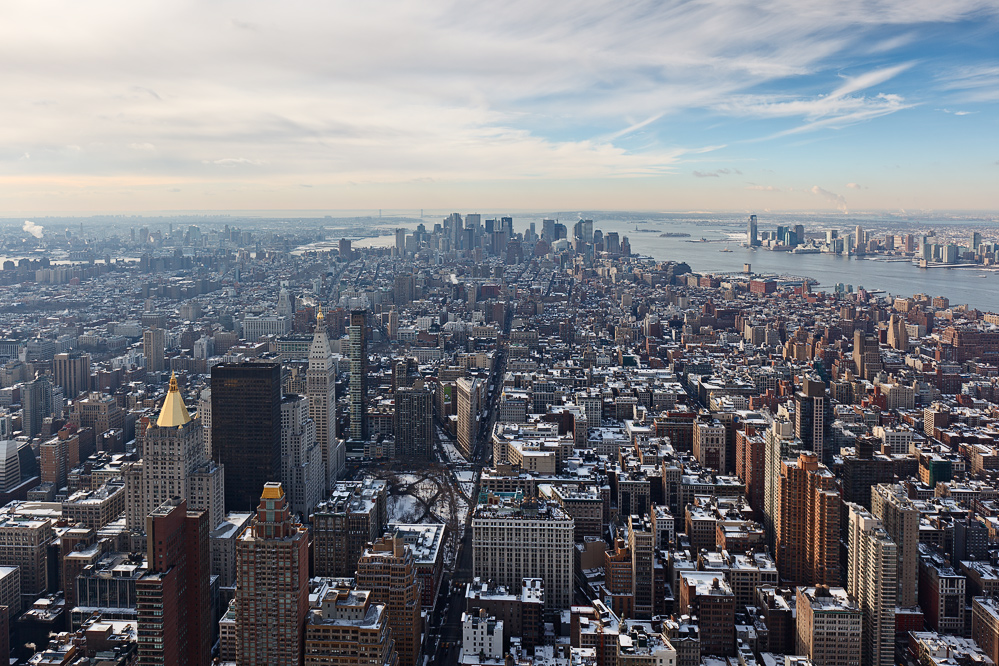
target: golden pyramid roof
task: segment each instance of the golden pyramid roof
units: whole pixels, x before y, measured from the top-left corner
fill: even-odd
[[[156,423],[160,427],[177,427],[182,426],[192,420],[187,410],[179,390],[175,374],[172,374],[169,386],[169,390],[165,399]]]
[[[282,484],[278,482],[266,482],[260,499],[276,499],[281,498],[284,494]]]

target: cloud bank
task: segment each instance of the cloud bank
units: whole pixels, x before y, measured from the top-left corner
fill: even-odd
[[[918,42],[917,26],[974,20],[994,25],[999,10],[991,0],[840,0],[731,0],[721,12],[714,2],[581,0],[577,3],[417,3],[393,1],[377,6],[343,2],[274,4],[258,1],[124,3],[100,0],[84,4],[43,0],[0,5],[0,58],[18,65],[0,70],[0,85],[17,92],[0,109],[0,205],[5,191],[29,191],[34,198],[84,200],[97,191],[118,194],[167,190],[271,193],[290,201],[307,181],[317,190],[413,183],[458,184],[648,178],[676,173],[691,156],[717,152],[730,141],[714,132],[686,131],[683,122],[760,123],[759,139],[838,130],[914,108],[920,103],[895,87],[898,80],[921,70],[919,60],[885,61],[881,54]],[[994,94],[995,68],[970,64],[937,84],[972,101]],[[700,169],[693,175],[713,179],[726,174],[723,156],[717,167]]]

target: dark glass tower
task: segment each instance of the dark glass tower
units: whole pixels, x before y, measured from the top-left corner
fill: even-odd
[[[253,511],[258,503],[265,483],[281,479],[281,365],[277,363],[226,363],[213,366],[211,374],[212,427],[213,459],[225,466],[227,474],[225,486],[225,511]]]

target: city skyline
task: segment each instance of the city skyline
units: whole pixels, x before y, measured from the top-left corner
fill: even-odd
[[[76,6],[63,3],[14,3],[0,9],[0,51],[13,65],[0,76],[13,98],[0,112],[0,214],[100,211],[492,207],[676,210],[994,210],[999,155],[985,137],[994,136],[999,74],[992,49],[999,17],[994,3],[967,0],[960,2],[804,3],[649,3],[625,7],[597,2],[569,7],[396,5],[377,13],[364,7],[299,5],[276,10],[254,3]]]

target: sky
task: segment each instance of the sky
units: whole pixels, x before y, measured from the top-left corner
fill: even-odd
[[[995,0],[788,0],[413,2],[104,1],[64,2],[6,0],[0,7],[0,214],[268,209],[535,209],[756,211],[999,210],[999,3]]]

